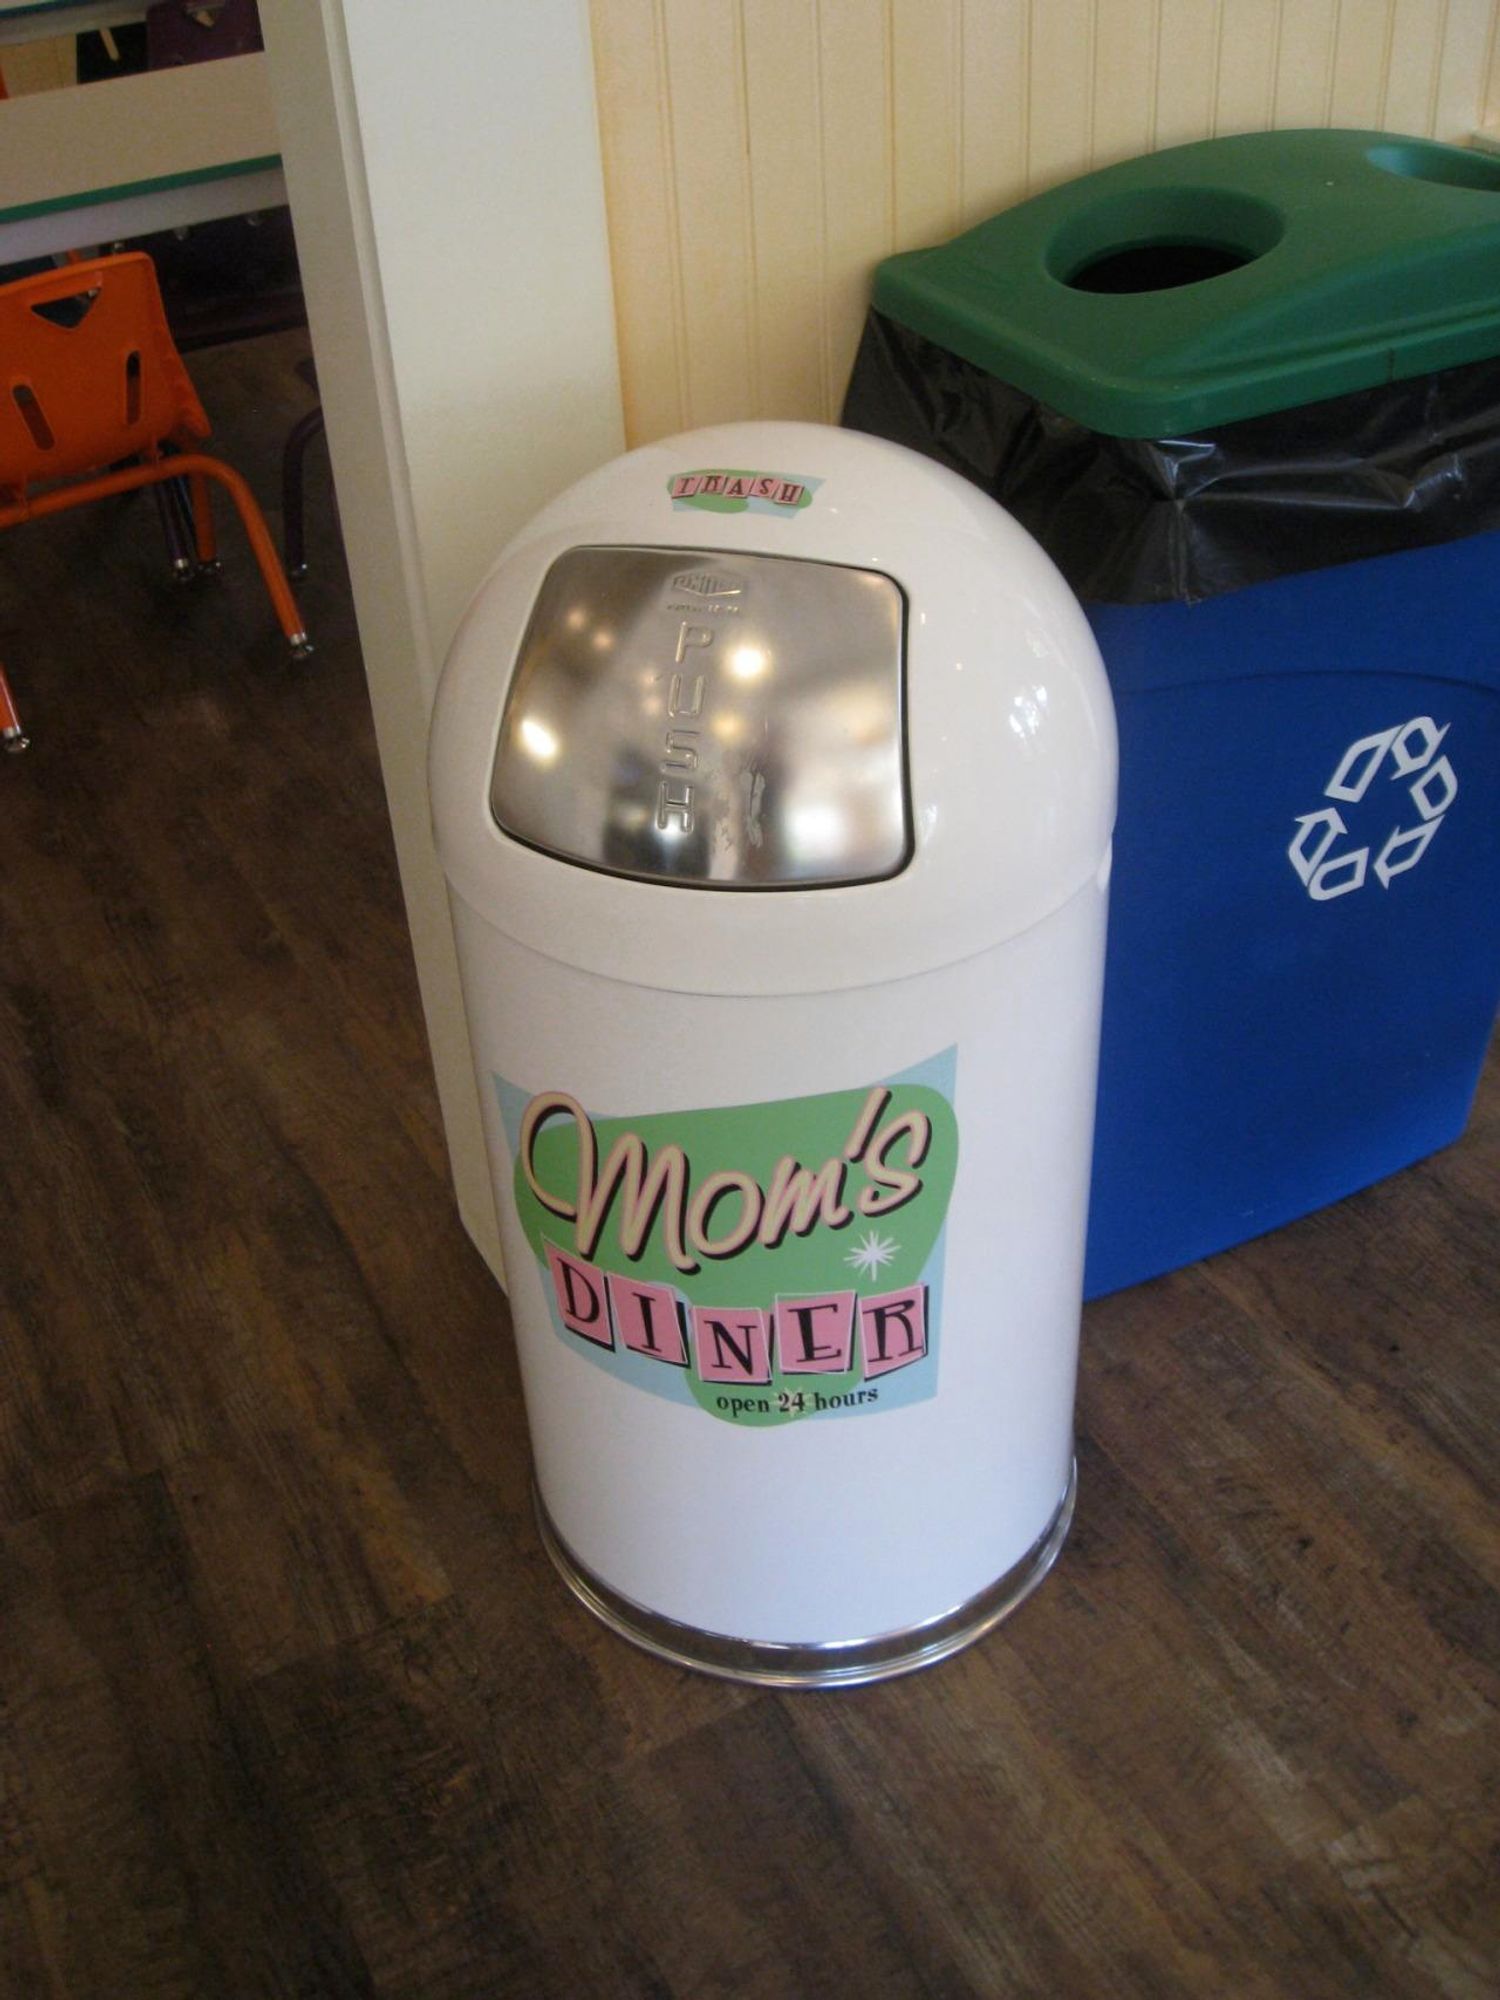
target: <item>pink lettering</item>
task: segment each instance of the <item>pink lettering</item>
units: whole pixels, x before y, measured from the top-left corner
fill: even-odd
[[[768,1384],[771,1379],[770,1330],[768,1314],[756,1309],[692,1306],[690,1312],[694,1350],[699,1376],[707,1382]]]
[[[777,1360],[782,1373],[845,1373],[852,1367],[856,1295],[852,1290],[799,1299],[777,1299],[774,1314]]]
[[[923,1359],[927,1355],[926,1287],[920,1287],[862,1298],[858,1304],[865,1379],[869,1380]]]
[[[574,1333],[605,1347],[613,1347],[614,1342],[607,1308],[603,1274],[597,1267],[569,1256],[548,1241],[545,1246],[559,1313],[565,1326]]]
[[[607,1276],[608,1295],[614,1323],[624,1348],[686,1369],[689,1359],[677,1298],[673,1288],[612,1273]]]

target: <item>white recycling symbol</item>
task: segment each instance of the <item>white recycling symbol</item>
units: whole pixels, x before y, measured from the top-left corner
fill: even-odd
[[[1405,791],[1419,817],[1413,825],[1392,827],[1371,864],[1369,845],[1337,850],[1337,842],[1350,830],[1338,806],[1325,806],[1296,818],[1296,832],[1288,848],[1288,858],[1312,900],[1327,901],[1362,888],[1371,872],[1382,888],[1420,862],[1458,791],[1458,780],[1448,757],[1436,755],[1449,730],[1428,716],[1417,716],[1403,724],[1359,738],[1346,749],[1324,790],[1325,798],[1348,804],[1361,803],[1377,775],[1389,765],[1388,782],[1410,779]]]

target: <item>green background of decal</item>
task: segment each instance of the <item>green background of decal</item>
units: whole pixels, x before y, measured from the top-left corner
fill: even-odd
[[[590,1261],[601,1269],[673,1286],[692,1304],[767,1308],[779,1297],[797,1298],[843,1289],[871,1296],[919,1282],[946,1218],[957,1165],[957,1123],[951,1103],[926,1085],[896,1084],[877,1130],[910,1109],[925,1113],[933,1128],[918,1195],[887,1216],[864,1217],[857,1210],[857,1197],[871,1182],[858,1162],[848,1166],[842,1200],[854,1213],[851,1222],[835,1231],[820,1223],[803,1238],[788,1233],[776,1250],[754,1243],[729,1259],[702,1259],[697,1273],[679,1272],[664,1250],[659,1215],[638,1260],[628,1258],[618,1242],[619,1198],[614,1201]],[[776,1161],[785,1153],[814,1174],[826,1159],[839,1156],[869,1095],[866,1088],[778,1102],[594,1121],[600,1165],[619,1136],[633,1130],[645,1143],[652,1158],[662,1144],[680,1144],[690,1163],[690,1193],[717,1171],[738,1170],[767,1188]],[[535,1169],[543,1187],[572,1201],[577,1189],[577,1129],[573,1118],[561,1115],[545,1124],[535,1143]],[[514,1176],[516,1206],[528,1243],[545,1270],[545,1240],[575,1255],[573,1223],[546,1210],[531,1191],[518,1158]],[[771,1413],[741,1413],[739,1423],[763,1425],[795,1420],[774,1410],[778,1390],[839,1394],[862,1384],[856,1332],[856,1365],[846,1374],[784,1375],[774,1368],[772,1382],[742,1391],[771,1401]],[[891,1261],[874,1274],[851,1267],[846,1258],[871,1229],[899,1245]],[[701,1382],[694,1368],[684,1373],[695,1398],[717,1418],[725,1414],[712,1406],[732,1385]],[[741,1211],[732,1193],[716,1206],[710,1226],[722,1235]],[[903,1137],[891,1149],[890,1165],[905,1167],[908,1145]]]

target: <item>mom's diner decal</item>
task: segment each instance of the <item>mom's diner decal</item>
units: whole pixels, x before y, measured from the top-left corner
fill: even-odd
[[[858,1089],[745,1105],[620,1117],[596,1116],[565,1089],[526,1093],[496,1079],[514,1156],[514,1197],[558,1338],[636,1388],[688,1402],[732,1423],[763,1425],[897,1407],[934,1393],[940,1329],[943,1233],[958,1156],[951,1050],[900,1077]]]

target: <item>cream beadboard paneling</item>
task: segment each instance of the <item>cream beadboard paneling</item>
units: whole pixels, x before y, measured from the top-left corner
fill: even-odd
[[[1307,125],[1368,126],[1458,140],[1500,117],[1500,0],[591,0],[626,422],[632,443],[696,424],[746,416],[836,418],[877,260],[894,250],[942,240],[997,209],[1094,166],[1215,133]]]
[[[1328,122],[1346,126],[1371,126],[1379,123],[1391,53],[1391,37],[1395,11],[1394,0],[1341,0],[1337,21]]]
[[[1068,177],[1090,161],[1092,147],[1093,113],[1097,72],[1095,28],[1098,9],[1093,0],[1049,0],[1031,8],[1027,69],[1028,121],[1027,184],[1034,189]]]
[[[1215,134],[1268,128],[1275,125],[1278,42],[1283,12],[1282,0],[1235,0],[1223,9],[1219,30],[1212,129]]]
[[[1090,165],[1102,166],[1137,156],[1154,148],[1157,116],[1157,80],[1163,12],[1157,0],[1115,0],[1115,4],[1095,7]]]
[[[1294,4],[1283,4],[1276,55],[1275,126],[1285,128],[1319,126],[1331,123],[1331,89],[1342,0],[1294,0]],[[1468,12],[1485,14],[1487,27],[1490,8],[1470,8]]]
[[[1208,136],[1213,131],[1223,7],[1210,0],[1158,0],[1158,53],[1154,84],[1155,111],[1153,149]],[[1045,7],[1049,0],[1037,0],[1038,7]],[[1237,0],[1225,0],[1232,7]]]
[[[825,275],[809,311],[816,314],[822,349],[823,398],[818,410],[837,408],[849,363],[848,328],[861,322],[868,297],[868,273],[894,239],[894,184],[889,52],[886,0],[825,0],[814,10],[818,31]]]
[[[774,409],[820,407],[828,397],[823,295],[826,266],[823,203],[806,199],[806,189],[823,187],[823,123],[820,93],[821,71],[815,11],[800,0],[765,0],[755,10],[754,29],[743,19],[742,60],[747,115],[751,258],[751,328],[754,385],[760,404]],[[811,307],[812,314],[792,340],[785,335]],[[735,415],[732,391],[724,414]],[[774,135],[770,143],[756,143],[759,134]]]
[[[670,433],[688,422],[687,329],[683,307],[683,262],[663,25],[659,0],[613,0],[593,14],[593,33],[604,177],[609,197],[609,238],[619,341],[642,362],[622,370],[622,402],[626,434],[635,443]]]

